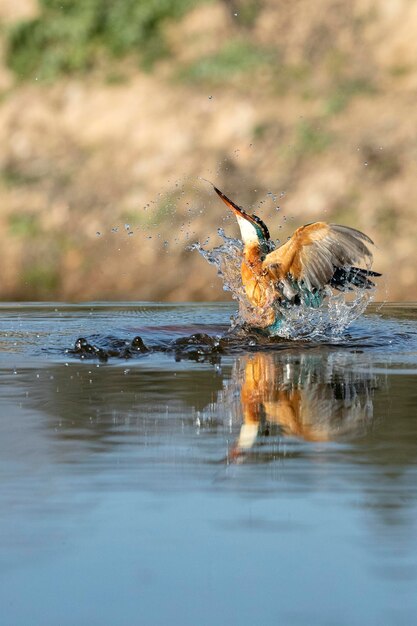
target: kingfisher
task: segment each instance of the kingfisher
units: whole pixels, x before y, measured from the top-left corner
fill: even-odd
[[[363,232],[347,226],[322,222],[316,222],[305,225],[297,229],[287,242],[276,248],[270,237],[268,228],[258,216],[250,214],[231,200],[213,184],[215,192],[235,215],[239,226],[243,245],[243,257],[241,267],[241,278],[248,301],[259,313],[259,326],[271,332],[280,328],[283,318],[282,311],[290,306],[303,304],[313,308],[319,307],[326,295],[326,286],[339,291],[350,291],[355,287],[361,289],[370,289],[375,286],[371,278],[381,276],[380,273],[359,267],[363,263],[370,268],[372,261],[372,254],[367,244],[373,244],[372,240]]]

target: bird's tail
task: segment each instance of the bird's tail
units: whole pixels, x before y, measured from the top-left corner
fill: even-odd
[[[376,284],[368,277],[377,277],[382,275],[377,272],[355,267],[346,268],[340,267],[336,269],[330,282],[330,286],[340,291],[348,291],[355,287],[362,289],[372,289]]]

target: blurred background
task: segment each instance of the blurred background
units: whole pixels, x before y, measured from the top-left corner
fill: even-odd
[[[213,268],[189,245],[196,241],[218,244],[217,228],[237,236],[237,227],[202,176],[211,180],[237,202],[262,216],[274,236],[284,242],[297,226],[317,220],[337,222],[363,229],[376,243],[374,268],[385,273],[376,297],[380,300],[417,300],[417,182],[417,2],[409,0],[117,0],[0,0],[0,259],[2,270],[0,297],[4,300],[214,300],[227,298]]]

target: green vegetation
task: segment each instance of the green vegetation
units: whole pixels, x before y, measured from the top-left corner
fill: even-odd
[[[280,96],[286,93],[290,90],[294,92],[300,92],[304,100],[309,100],[315,97],[311,86],[312,76],[311,68],[308,64],[302,63],[282,63],[279,58],[273,67],[272,84],[275,93]]]
[[[330,207],[329,221],[332,221],[333,223],[348,224],[354,227],[360,227],[360,219],[358,213],[358,207],[361,198],[360,189],[356,187],[351,188],[346,190],[344,194]]]
[[[235,76],[249,73],[272,63],[273,57],[271,53],[246,41],[239,38],[236,38],[229,41],[217,52],[211,55],[199,59],[181,70],[180,76],[183,80],[194,83],[215,84],[221,84]]]
[[[399,78],[403,78],[401,77],[407,76],[413,72],[414,70],[413,66],[408,64],[396,64],[391,67],[389,71],[392,77]]]
[[[271,122],[264,121],[259,123],[255,125],[252,131],[252,135],[255,140],[260,140],[267,136],[270,131],[271,133],[273,126]]]
[[[329,115],[337,114],[343,111],[349,103],[355,96],[363,94],[369,95],[375,93],[375,87],[369,79],[357,77],[358,78],[347,79],[341,82],[336,83],[333,92],[328,99],[325,106],[325,113]]]
[[[252,28],[261,10],[262,6],[260,0],[239,0],[238,2],[234,2],[229,0],[231,10],[234,16],[238,23],[244,27],[248,28]]]
[[[9,216],[8,221],[9,231],[13,236],[20,237],[34,237],[40,233],[40,227],[38,218],[35,214],[27,213],[18,213]]]
[[[397,235],[400,231],[400,216],[395,206],[387,202],[381,205],[378,209],[376,216],[376,225],[379,230],[384,233],[388,234],[392,237]]]
[[[34,172],[27,172],[15,162],[9,160],[0,171],[0,183],[4,184],[6,187],[23,186],[37,183],[43,177],[39,174]]]
[[[7,61],[11,69],[22,79],[35,77],[41,80],[50,80],[61,74],[89,71],[107,56],[120,57],[130,54],[136,54],[144,67],[149,67],[159,58],[168,53],[168,46],[164,36],[163,25],[167,20],[179,18],[188,10],[204,0],[40,0],[40,14],[34,19],[20,22],[11,29],[8,34]]]
[[[144,207],[139,208],[136,210],[125,211],[121,216],[125,224],[127,224],[131,227],[143,226],[146,227],[155,227],[161,225],[169,216],[171,223],[174,218],[176,210],[176,206],[178,201],[178,194],[172,193],[167,193],[157,204],[153,203]]]
[[[312,155],[321,153],[332,143],[333,138],[329,132],[321,128],[320,122],[315,122],[304,120],[297,125],[296,131],[295,152],[300,155],[307,154]]]
[[[23,272],[22,279],[24,284],[26,284],[33,297],[39,298],[46,297],[58,287],[60,279],[59,272],[53,263],[49,264],[41,262],[34,262],[31,266],[26,268]]]

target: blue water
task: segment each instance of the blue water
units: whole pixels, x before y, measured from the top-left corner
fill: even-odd
[[[0,602],[3,623],[8,625],[93,625],[238,624],[409,625],[417,622],[417,306],[376,305],[336,342],[276,342],[273,346],[227,342],[214,360],[205,344],[190,354],[186,341],[175,347],[174,341],[198,333],[221,337],[227,332],[232,305],[33,305],[2,305],[0,320]],[[131,358],[84,359],[70,351],[79,336],[106,349],[122,339],[128,343],[139,334],[151,352]]]

